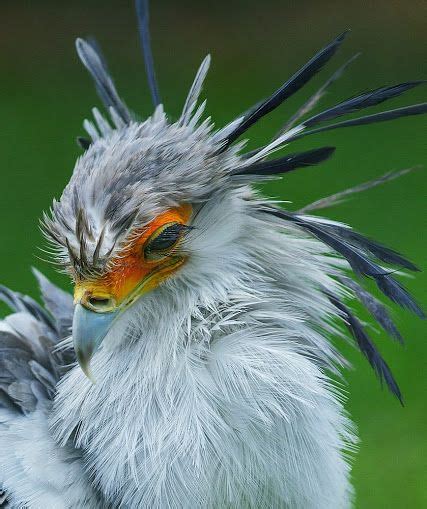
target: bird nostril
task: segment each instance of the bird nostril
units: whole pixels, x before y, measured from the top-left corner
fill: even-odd
[[[87,299],[87,301],[88,307],[95,311],[100,312],[104,312],[112,310],[115,306],[115,302],[114,299],[106,297],[100,297],[92,296]]]

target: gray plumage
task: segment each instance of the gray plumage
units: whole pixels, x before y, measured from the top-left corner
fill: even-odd
[[[5,320],[1,331],[0,352],[0,366],[1,376],[0,393],[2,397],[2,403],[11,411],[17,410],[25,415],[35,411],[38,405],[43,405],[52,400],[55,391],[55,387],[60,378],[61,368],[65,366],[70,359],[69,352],[63,353],[54,350],[61,337],[69,336],[71,327],[72,315],[73,310],[71,297],[48,281],[41,273],[36,272],[47,307],[54,312],[50,317],[41,306],[27,296],[23,296],[4,287],[0,288],[0,299],[8,305],[15,313]]]
[[[77,39],[76,44],[76,49],[82,63],[90,73],[95,82],[97,91],[106,108],[113,108],[121,120],[127,125],[131,120],[131,116],[127,108],[118,95],[113,81],[106,67],[102,57],[98,54],[95,47],[88,42],[81,39]]]
[[[306,128],[385,101],[418,85],[416,81],[364,93],[301,121],[348,65],[342,66],[298,112],[271,143],[244,155],[244,141],[236,141],[246,130],[298,90],[326,64],[344,40],[344,33],[325,47],[269,97],[219,130],[204,114],[206,103],[199,100],[211,57],[202,61],[177,122],[170,121],[160,103],[149,46],[147,2],[136,2],[154,107],[153,115],[139,122],[121,99],[96,44],[77,39],[77,53],[91,75],[106,110],[106,117],[94,107],[92,120],[83,122],[89,138],[79,138],[83,152],[61,197],[43,217],[43,233],[52,245],[56,263],[70,275],[75,285],[74,300],[35,270],[45,307],[29,298],[2,287],[0,297],[14,312],[0,323],[0,451],[0,503],[16,508],[168,508],[347,509],[353,502],[349,460],[357,442],[354,428],[344,410],[342,390],[331,380],[348,364],[330,339],[347,337],[346,328],[380,380],[402,401],[401,393],[388,365],[350,306],[358,298],[374,318],[394,339],[402,339],[385,305],[363,288],[363,278],[371,278],[388,299],[422,317],[422,309],[396,279],[395,270],[417,270],[416,266],[401,255],[339,223],[303,213],[336,203],[343,197],[402,175],[405,170],[315,202],[296,213],[275,206],[252,189],[252,182],[328,159],[335,149],[326,147],[271,159],[272,154],[311,131]],[[324,130],[425,112],[425,104],[317,128]],[[352,271],[362,278],[359,283],[351,278]]]

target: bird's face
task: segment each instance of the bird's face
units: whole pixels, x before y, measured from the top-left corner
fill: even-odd
[[[185,204],[161,213],[144,227],[136,229],[128,242],[110,261],[108,270],[97,278],[76,278],[74,294],[75,311],[73,329],[73,338],[77,357],[84,372],[90,377],[89,365],[90,359],[117,318],[134,304],[140,297],[159,286],[165,280],[173,276],[180,267],[185,263],[187,256],[184,246],[186,233],[191,229],[189,225],[192,211],[191,205]]]
[[[51,217],[45,217],[45,232],[53,240],[58,253],[58,260],[72,277],[75,287],[74,293],[75,311],[73,325],[73,341],[79,363],[88,376],[90,359],[120,316],[125,320],[127,310],[143,296],[177,275],[193,254],[203,252],[203,248],[194,244],[193,224],[198,212],[222,188],[233,189],[232,183],[225,186],[231,170],[235,168],[239,160],[233,151],[218,155],[218,145],[210,134],[210,126],[195,129],[168,123],[164,115],[160,114],[141,124],[135,123],[123,129],[113,131],[93,144],[78,161],[71,179],[59,201],[53,204]]]

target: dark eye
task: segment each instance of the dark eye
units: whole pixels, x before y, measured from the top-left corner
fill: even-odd
[[[147,259],[155,259],[161,257],[168,251],[173,248],[180,238],[186,226],[176,223],[164,226],[160,231],[155,233],[146,246],[144,250]]]

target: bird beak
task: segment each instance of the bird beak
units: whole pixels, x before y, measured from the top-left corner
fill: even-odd
[[[90,362],[92,357],[101,344],[119,314],[119,309],[103,313],[99,313],[89,310],[78,302],[75,306],[73,320],[73,342],[78,362],[86,376],[93,382],[94,382],[90,369]]]

